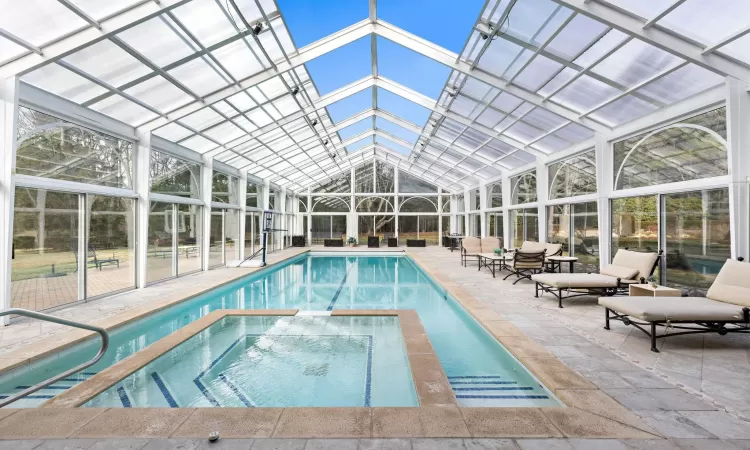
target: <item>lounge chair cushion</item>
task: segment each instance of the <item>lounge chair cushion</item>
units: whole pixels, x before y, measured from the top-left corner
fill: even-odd
[[[645,321],[663,321],[667,320],[680,321],[725,321],[742,320],[743,314],[740,306],[720,302],[703,297],[603,297],[599,298],[599,304],[620,313]]]
[[[519,250],[523,252],[540,252],[546,249],[546,244],[537,242],[529,241],[524,241],[520,249]]]
[[[484,237],[480,239],[481,248],[483,253],[492,253],[496,249],[500,249],[500,243],[498,237]]]
[[[612,276],[623,279],[632,279],[638,274],[638,270],[632,268],[619,266],[612,264],[600,270],[601,274]]]
[[[546,256],[558,255],[559,252],[561,255],[562,246],[561,244],[553,243],[546,243],[545,246],[546,252]]]
[[[734,260],[727,260],[714,281],[707,293],[708,298],[716,301],[745,306],[750,307],[750,264]]]
[[[587,274],[583,273],[577,274],[564,273],[560,274],[548,273],[538,274],[531,276],[532,280],[552,287],[565,289],[570,288],[614,288],[618,286],[616,277],[599,274]]]
[[[474,255],[482,253],[482,251],[480,243],[480,239],[475,237],[464,237],[461,242],[462,247],[467,253],[465,254]]]
[[[656,253],[647,253],[631,251],[623,249],[619,249],[616,254],[612,262],[613,265],[635,269],[639,272],[632,278],[644,277],[649,277],[656,261],[658,256]]]

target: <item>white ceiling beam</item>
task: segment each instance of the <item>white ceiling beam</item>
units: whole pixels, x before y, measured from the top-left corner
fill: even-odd
[[[38,47],[9,32],[1,28],[0,29],[0,37],[2,37],[40,56],[44,55],[43,54],[41,48]]]
[[[90,25],[41,47],[41,54],[33,52],[19,57],[0,66],[0,79],[6,79],[16,75],[22,75],[42,66],[48,64],[94,43],[151,19],[165,12],[188,3],[191,0],[160,0],[151,2],[143,2],[98,22],[101,28]]]
[[[658,25],[644,29],[644,20],[633,16],[610,6],[595,1],[587,2],[583,0],[551,0],[636,38],[715,73],[725,76],[729,75],[744,81],[750,81],[750,68],[714,53],[703,54],[704,47],[696,44],[671,32],[666,31]]]
[[[685,2],[687,0],[674,0],[672,4],[671,4],[655,16],[647,21],[643,26],[643,29],[648,29],[655,25],[656,23]]]
[[[712,52],[750,33],[750,25],[747,26],[729,35],[714,43],[707,46],[702,52],[704,55]]]

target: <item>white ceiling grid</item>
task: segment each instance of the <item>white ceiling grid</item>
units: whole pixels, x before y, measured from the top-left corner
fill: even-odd
[[[625,25],[619,26],[608,19],[624,13],[646,30],[653,28],[699,48],[704,56],[717,57],[733,74],[750,72],[750,1],[723,0],[721,9],[709,0],[489,0],[480,15],[438,99],[431,99],[378,75],[376,34],[406,36],[414,49],[432,46],[443,56],[451,53],[378,20],[375,0],[370,0],[372,76],[321,98],[304,65],[280,73],[278,66],[295,67],[290,59],[298,54],[275,0],[170,0],[162,4],[154,0],[24,0],[0,0],[0,68],[40,55],[57,43],[90,29],[104,30],[103,24],[155,2],[162,10],[105,37],[25,74],[22,80],[137,127],[160,122],[154,134],[296,191],[345,172],[365,158],[377,158],[455,192],[590,139],[596,130],[613,128],[722,83],[725,72],[649,39]],[[414,124],[378,107],[378,90],[386,89],[433,111],[424,126]],[[325,107],[364,91],[372,96],[372,109],[334,125]],[[364,119],[371,121],[356,125],[357,132],[342,140],[339,131]],[[248,88],[245,81],[266,72],[274,76]],[[206,103],[205,97],[234,88],[231,95]],[[203,106],[188,115],[174,113],[196,104]],[[352,27],[362,34],[362,23]]]

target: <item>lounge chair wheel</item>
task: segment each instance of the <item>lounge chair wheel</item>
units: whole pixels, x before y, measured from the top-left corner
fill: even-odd
[[[727,329],[723,328],[722,328],[718,330],[718,334],[722,336],[726,335],[728,333]]]

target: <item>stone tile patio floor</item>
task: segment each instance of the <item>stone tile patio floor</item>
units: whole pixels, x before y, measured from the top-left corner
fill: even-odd
[[[750,449],[750,422],[743,420],[750,416],[750,336],[740,335],[719,337],[711,335],[678,337],[660,341],[661,354],[651,353],[645,335],[633,328],[614,322],[611,331],[602,330],[604,311],[596,305],[596,299],[585,297],[567,301],[561,310],[551,296],[533,298],[533,283],[522,281],[515,285],[499,277],[493,279],[487,270],[477,271],[476,265],[461,268],[458,255],[437,246],[423,249],[408,249],[408,252],[419,252],[431,269],[442,271],[478,299],[516,325],[526,334],[642,418],[670,440],[660,441],[570,440],[559,439],[477,440],[444,439],[438,440],[320,440],[282,442],[275,440],[228,440],[208,448],[316,448],[467,448],[578,449],[598,448],[625,449]],[[92,320],[116,314],[163,294],[162,288],[171,291],[188,287],[185,283],[200,285],[203,276],[230,278],[231,269],[223,269],[164,283],[160,286],[68,308],[57,313]],[[4,329],[0,340],[0,353],[45,336],[56,331],[40,324],[18,323]],[[82,443],[81,448],[132,448],[136,449],[201,448],[205,441],[142,440],[135,442],[93,440]],[[0,450],[7,448],[21,449],[72,448],[55,441],[31,441],[9,447],[10,441],[0,442]],[[290,250],[276,254],[276,258],[285,257]]]

